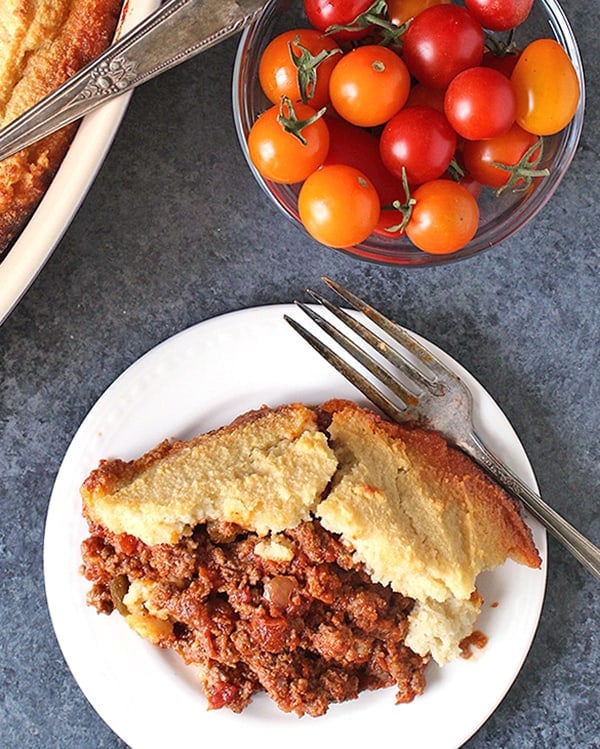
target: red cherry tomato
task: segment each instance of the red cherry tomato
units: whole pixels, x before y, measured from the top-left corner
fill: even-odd
[[[390,119],[405,103],[410,90],[410,75],[402,59],[390,49],[379,45],[365,45],[354,49],[339,60],[331,75],[329,85],[329,93],[332,105],[339,115],[353,124],[364,127],[370,127],[380,125]]]
[[[369,131],[352,125],[344,120],[325,116],[330,135],[330,149],[324,164],[343,164],[354,167],[367,176],[377,191],[381,207],[380,218],[373,232],[388,237],[398,235],[404,231],[389,232],[389,228],[398,226],[402,221],[402,217],[398,210],[392,207],[396,200],[402,204],[407,200],[402,180],[392,175],[383,163],[379,150],[379,139]]]
[[[412,87],[404,107],[413,106],[427,106],[435,109],[444,114],[444,104],[445,92],[443,89],[433,88],[418,83]]]
[[[510,78],[518,60],[521,52],[518,50],[502,52],[497,52],[489,50],[486,50],[483,56],[482,65],[494,69],[503,74],[508,78]]]
[[[480,182],[476,180],[474,176],[468,173],[466,173],[457,180],[459,184],[466,188],[477,201],[481,195],[482,185]]]
[[[316,113],[312,107],[299,103],[293,104],[288,100],[277,106],[273,106],[260,115],[252,127],[248,137],[248,148],[251,161],[262,176],[276,183],[292,184],[303,181],[325,161],[329,147],[329,132],[322,117],[301,128],[300,137],[289,131],[297,121],[308,121],[315,117]]]
[[[301,221],[308,232],[315,240],[325,245],[338,248],[350,247],[364,241],[372,232],[378,221],[380,213],[379,198],[373,185],[363,173],[352,167],[344,165],[329,165],[321,168],[309,176],[301,187],[298,199],[298,209]]]
[[[330,136],[330,146],[324,165],[337,164],[343,164],[354,167],[366,175],[373,184],[378,193],[381,205],[390,205],[396,200],[403,200],[405,196],[402,181],[393,175],[384,165],[380,155],[378,138],[370,132],[355,126],[341,119],[326,116],[325,120],[327,124]]]
[[[565,51],[558,42],[551,39],[539,39],[530,43],[523,51],[512,73],[511,80],[516,95],[517,105],[516,120],[522,128],[538,135],[549,135],[559,132],[571,121],[577,109],[580,97],[579,81],[573,64]]]
[[[278,104],[282,96],[287,96],[293,101],[301,100],[318,110],[329,102],[329,79],[332,71],[341,56],[341,51],[334,39],[322,35],[314,29],[295,29],[282,33],[274,38],[266,47],[259,61],[259,80],[263,91],[272,104]]]
[[[462,150],[456,152],[452,162],[448,170],[442,177],[442,179],[449,179],[460,184],[466,188],[473,196],[478,201],[482,189],[482,185],[473,175],[469,173],[465,166],[463,157]]]
[[[513,186],[518,188],[522,187],[527,176],[526,171],[532,169],[537,169],[537,160],[540,155],[540,148],[534,148],[539,141],[538,136],[527,132],[515,123],[508,132],[498,137],[482,141],[471,141],[464,144],[462,156],[465,167],[474,178],[483,184],[495,188],[501,188],[507,185],[514,173]],[[534,149],[520,171],[514,169],[519,164],[530,149]],[[503,164],[506,168],[497,165]]]
[[[469,140],[477,140],[496,137],[508,131],[516,118],[516,97],[509,79],[501,73],[489,67],[478,66],[470,68],[458,74],[450,83],[445,94],[444,110],[450,124],[458,134]]]
[[[366,12],[373,4],[373,0],[304,0],[304,7],[306,15],[311,25],[320,32],[324,32],[335,26],[349,26],[356,20],[358,16]],[[368,26],[363,29],[355,31],[340,30],[331,34],[338,39],[355,41],[371,33]]]
[[[413,196],[415,203],[406,230],[407,237],[420,249],[431,254],[442,254],[453,253],[464,247],[473,237],[477,231],[479,220],[479,210],[477,202],[473,196],[464,186],[447,179],[440,179],[423,184],[414,191]]]
[[[505,31],[513,28],[524,22],[530,12],[533,5],[533,0],[465,0],[465,5],[475,18],[484,28],[495,31]]]
[[[409,184],[416,185],[438,178],[445,172],[451,161],[456,148],[456,135],[443,114],[433,108],[414,106],[403,109],[388,122],[380,137],[380,150],[382,161],[389,171],[401,180],[404,169]]]
[[[414,18],[403,36],[403,57],[411,74],[420,82],[428,86],[439,88],[446,88],[452,79],[461,71],[481,64],[484,50],[484,33],[482,27],[464,7],[452,5],[437,5],[427,9]]]

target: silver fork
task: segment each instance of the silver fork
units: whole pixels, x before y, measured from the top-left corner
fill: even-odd
[[[470,456],[529,511],[593,575],[600,581],[600,549],[593,544],[521,481],[508,466],[486,446],[475,430],[473,419],[473,398],[468,386],[437,357],[405,330],[348,290],[328,278],[322,278],[324,282],[348,304],[361,312],[400,347],[394,347],[343,309],[333,304],[315,291],[307,289],[312,297],[390,363],[401,375],[401,379],[379,363],[373,356],[310,306],[296,301],[296,305],[381,383],[396,398],[396,402],[320,339],[291,317],[284,316],[288,323],[336,369],[389,417],[397,421],[415,420],[440,432],[451,442]]]

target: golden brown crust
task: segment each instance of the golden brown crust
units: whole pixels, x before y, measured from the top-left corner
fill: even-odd
[[[120,486],[126,484],[145,469],[154,463],[165,458],[175,447],[175,443],[165,440],[157,446],[140,457],[127,462],[120,459],[102,459],[97,468],[92,471],[82,485],[81,492],[84,500],[94,495],[111,494],[117,491]]]
[[[461,490],[460,497],[464,500],[466,513],[494,528],[494,532],[500,537],[507,555],[515,561],[530,567],[539,568],[541,561],[529,528],[522,520],[518,504],[462,452],[448,445],[440,435],[432,431],[404,429],[403,436],[407,451],[415,465],[421,464],[421,470],[429,472],[436,482],[443,483],[451,481]]]
[[[0,127],[4,127],[92,60],[108,46],[113,38],[123,0],[6,0],[1,4],[0,35],[4,52],[0,51]],[[77,125],[70,125],[0,163],[0,254],[6,249],[21,230],[43,196],[64,157],[77,129]]]
[[[322,405],[321,409],[331,415],[345,413],[355,413],[360,410],[360,417],[371,429],[373,433],[383,432],[392,440],[400,440],[410,462],[420,473],[421,480],[434,486],[446,487],[442,499],[461,502],[465,513],[473,517],[476,526],[493,528],[497,537],[495,541],[511,559],[532,568],[540,568],[541,561],[529,527],[524,523],[517,502],[497,484],[463,452],[451,446],[438,432],[424,428],[414,423],[397,423],[388,421],[369,410],[359,409],[356,404],[343,399],[332,399]]]

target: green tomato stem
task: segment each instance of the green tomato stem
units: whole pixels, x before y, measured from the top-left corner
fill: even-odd
[[[404,232],[410,221],[412,214],[413,208],[417,201],[411,195],[406,174],[406,169],[402,166],[402,182],[405,195],[405,203],[398,200],[393,201],[392,206],[383,206],[382,209],[389,209],[390,207],[400,212],[402,218],[399,224],[384,228],[386,232],[393,233]]]
[[[543,155],[544,139],[540,136],[534,144],[526,151],[518,162],[513,165],[509,165],[499,162],[491,162],[493,166],[507,171],[511,174],[506,184],[501,187],[496,191],[496,195],[499,196],[508,189],[519,192],[527,190],[531,185],[534,178],[549,176],[550,171],[546,168],[538,169],[538,167]],[[538,151],[534,159],[531,157]]]
[[[321,108],[313,115],[304,120],[298,120],[292,101],[288,96],[282,96],[281,98],[277,120],[283,130],[297,138],[303,145],[307,145],[307,141],[302,132],[305,128],[312,124],[325,114],[326,107]]]
[[[317,85],[318,67],[322,62],[335,54],[342,53],[342,50],[338,48],[331,50],[321,50],[317,55],[313,55],[308,49],[299,43],[300,36],[296,36],[293,42],[288,43],[289,53],[293,63],[297,69],[297,80],[301,99],[303,103],[307,104],[314,94]],[[293,43],[300,50],[299,55],[294,52]]]
[[[382,37],[381,44],[385,46],[399,43],[401,37],[408,27],[412,18],[401,26],[397,26],[389,21],[387,14],[388,8],[385,0],[376,0],[367,10],[357,16],[353,21],[346,25],[340,24],[335,24],[330,26],[326,29],[325,34],[329,35],[337,33],[341,31],[358,32],[373,26],[378,30]]]

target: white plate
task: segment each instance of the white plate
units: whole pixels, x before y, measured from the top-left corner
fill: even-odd
[[[478,580],[486,602],[479,627],[489,636],[489,645],[468,661],[458,660],[441,669],[429,666],[426,692],[409,705],[394,705],[394,689],[362,694],[358,700],[331,707],[327,715],[316,719],[284,714],[264,695],[259,696],[240,716],[225,710],[210,711],[192,672],[176,655],[157,649],[133,633],[117,615],[102,616],[84,604],[88,584],[79,574],[80,544],[87,532],[80,513],[79,486],[101,457],[135,458],[166,437],[188,438],[228,422],[237,415],[255,407],[298,401],[315,404],[334,396],[365,400],[283,321],[284,312],[305,319],[294,306],[282,305],[237,311],[195,326],[163,342],[127,369],[99,399],[75,435],[56,479],[48,511],[44,557],[47,598],[56,634],[67,662],[85,695],[106,723],[134,749],[173,746],[204,746],[206,736],[219,736],[219,747],[245,747],[284,746],[288,749],[341,745],[363,749],[372,741],[374,725],[382,734],[402,736],[401,744],[442,748],[459,746],[481,726],[511,686],[528,651],[537,626],[544,595],[546,570],[531,570],[510,562]],[[535,479],[521,444],[504,415],[480,385],[457,363],[432,346],[473,388],[476,418],[482,435],[528,485],[535,487]],[[546,533],[536,521],[529,521],[540,553],[545,557]]]
[[[23,230],[5,255],[0,255],[0,326],[20,300],[50,257],[81,204],[102,164],[128,105],[131,92],[111,101],[84,117],[64,159],[44,196]],[[117,35],[121,36],[141,21],[159,5],[159,0],[126,0]]]

